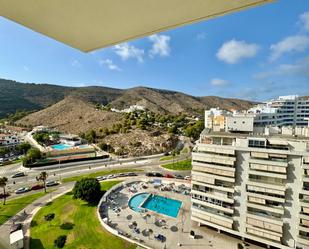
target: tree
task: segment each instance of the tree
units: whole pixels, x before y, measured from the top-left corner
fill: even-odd
[[[87,131],[85,135],[85,139],[90,143],[94,143],[97,136],[96,135],[95,129],[94,131],[93,129],[88,131]]]
[[[48,177],[48,176],[47,172],[43,171],[43,173],[42,171],[38,177],[36,177],[37,181],[42,181],[44,188],[45,193],[47,192],[46,189],[46,181]]]
[[[4,201],[3,200],[3,205],[5,205],[6,199],[6,186],[8,179],[5,177],[1,177],[0,180],[0,187],[4,188],[3,189],[3,199]]]
[[[24,154],[28,152],[31,148],[31,145],[28,143],[20,143],[22,144],[18,145],[17,149]]]
[[[26,165],[30,163],[32,164],[33,163],[37,161],[37,160],[42,158],[42,154],[39,150],[35,148],[31,148],[27,153],[27,154],[23,159],[23,164]]]
[[[73,190],[73,198],[76,199],[81,199],[88,202],[89,203],[94,203],[98,201],[102,194],[100,184],[97,179],[93,178],[83,178],[75,183]]]
[[[58,237],[56,238],[58,239],[54,240],[54,244],[56,248],[63,248],[66,242],[67,237],[66,235],[62,235]]]

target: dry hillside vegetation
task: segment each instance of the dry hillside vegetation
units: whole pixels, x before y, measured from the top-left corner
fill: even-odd
[[[110,112],[96,110],[93,104],[86,102],[76,98],[71,97],[67,97],[59,102],[45,109],[31,114],[23,118],[16,123],[18,124],[31,125],[33,126],[44,125],[49,127],[56,128],[61,131],[76,134],[87,131],[93,128],[98,129],[101,127],[111,127],[113,123],[118,122],[121,118],[121,114]]]

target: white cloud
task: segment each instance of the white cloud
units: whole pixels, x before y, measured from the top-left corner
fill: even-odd
[[[100,65],[104,65],[107,66],[108,69],[118,71],[122,71],[122,69],[115,64],[113,62],[111,59],[102,59],[104,60],[100,60],[99,63]]]
[[[246,58],[250,58],[254,57],[257,53],[259,49],[258,45],[253,43],[251,44],[247,43],[244,41],[238,41],[234,39],[229,41],[228,41],[223,44],[218,51],[216,55],[218,59],[227,63],[231,64],[235,64]]]
[[[309,77],[309,56],[306,57],[301,59],[293,63],[287,64],[281,64],[270,71],[261,72],[254,75],[253,78],[258,79],[264,79],[262,80],[269,78],[273,76],[286,76],[290,75],[301,76]]]
[[[282,64],[278,66],[277,70],[276,70],[278,74],[285,75],[297,75],[309,77],[309,70],[308,72],[309,66],[309,56],[306,57],[294,63],[290,64]]]
[[[137,48],[134,46],[127,43],[125,43],[118,45],[114,46],[115,53],[119,56],[120,56],[122,60],[127,60],[131,58],[134,59],[135,59],[139,60],[137,61],[142,63],[143,62],[144,50],[142,49]]]
[[[71,66],[73,67],[80,68],[82,66],[80,62],[78,60],[74,60],[71,62]]]
[[[211,84],[214,86],[220,87],[221,86],[226,86],[229,82],[226,80],[218,78],[214,78],[211,80]]]
[[[153,42],[151,50],[149,52],[150,57],[154,57],[154,56],[158,55],[162,57],[166,57],[170,55],[171,50],[170,45],[170,37],[166,35],[158,35],[157,34],[149,36],[149,40],[152,42]]]
[[[304,29],[305,30],[309,31],[309,11],[307,12],[306,12],[301,15],[300,15],[299,19],[300,17],[300,21],[302,25],[302,26]]]
[[[309,37],[307,36],[301,35],[297,35],[295,36],[291,36],[287,37],[281,41],[276,44],[271,45],[270,50],[271,48],[272,54],[271,52],[270,60],[273,61],[277,59],[281,56],[286,53],[298,52],[302,52],[306,50],[309,46]]]

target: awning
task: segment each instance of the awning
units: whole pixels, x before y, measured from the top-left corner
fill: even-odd
[[[288,142],[284,140],[276,139],[268,139],[269,144],[276,145],[288,145]]]
[[[122,0],[43,0],[29,0],[25,1],[17,0],[0,0],[0,15],[27,27],[66,44],[73,47],[86,52],[142,37],[184,25],[212,18],[273,1],[275,0],[162,0],[132,0],[128,1]]]
[[[17,242],[21,241],[21,239],[22,241],[24,237],[23,232],[22,230],[19,230],[15,232],[10,234],[10,244],[13,245]]]

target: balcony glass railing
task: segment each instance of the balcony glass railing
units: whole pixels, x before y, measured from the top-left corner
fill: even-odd
[[[196,209],[196,210],[205,212],[213,214],[226,218],[232,218],[231,216],[227,215],[223,214],[225,213],[218,212],[212,209],[203,207],[192,206],[192,209]]]
[[[265,218],[272,219],[278,221],[282,221],[282,219],[277,217],[275,217],[271,215],[261,212],[259,212],[247,211],[248,214],[250,214]]]
[[[279,186],[284,186],[285,184],[284,182],[280,182],[273,180],[265,180],[261,179],[249,178],[249,181],[261,183],[274,185]]]

